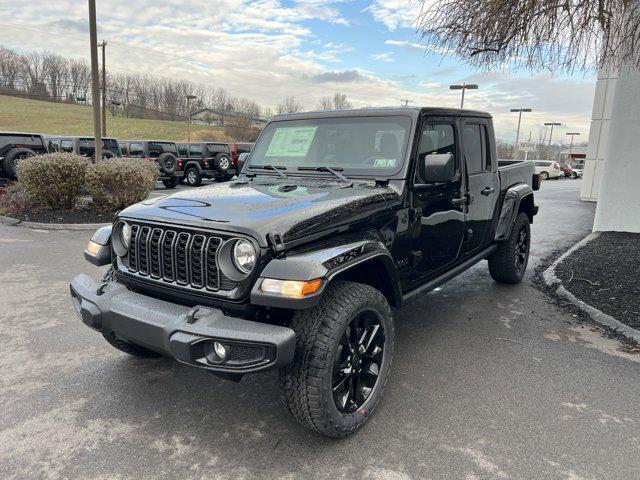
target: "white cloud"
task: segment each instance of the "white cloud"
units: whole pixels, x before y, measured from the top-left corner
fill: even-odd
[[[400,27],[411,28],[413,23],[418,17],[421,11],[421,2],[418,0],[375,0],[369,7],[365,8],[373,17],[377,21],[383,23],[389,30],[393,31]]]
[[[392,40],[387,40],[386,39],[385,44],[394,46],[403,47],[411,49],[422,50],[426,50],[426,46],[417,43],[406,41],[396,40],[390,39]]]
[[[371,58],[378,61],[387,62],[394,62],[395,60],[393,56],[393,52],[386,52],[382,53],[376,54],[371,55]]]

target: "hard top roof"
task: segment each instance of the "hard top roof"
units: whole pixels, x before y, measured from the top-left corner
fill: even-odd
[[[271,121],[294,120],[313,118],[323,118],[371,116],[406,115],[416,118],[422,115],[433,116],[474,117],[491,118],[489,113],[480,111],[455,108],[429,107],[377,107],[373,108],[366,108],[342,110],[322,110],[284,114],[280,114],[273,117]]]

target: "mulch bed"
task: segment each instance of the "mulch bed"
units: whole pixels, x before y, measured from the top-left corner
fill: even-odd
[[[82,209],[73,211],[44,209],[37,211],[11,214],[7,216],[24,221],[55,224],[56,223],[70,224],[107,223],[111,223],[115,217],[115,213],[110,211],[91,209]]]
[[[595,239],[573,253],[556,267],[556,275],[562,282],[565,288],[579,299],[631,327],[640,329],[640,234],[616,232],[603,232]]]

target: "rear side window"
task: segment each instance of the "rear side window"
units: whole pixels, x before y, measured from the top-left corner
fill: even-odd
[[[229,146],[226,144],[207,144],[207,149],[209,153],[229,153]]]
[[[167,152],[168,153],[177,154],[177,148],[174,143],[164,142],[149,142],[148,146],[149,150],[149,157],[159,157],[163,153]]]
[[[59,151],[60,147],[60,143],[59,140],[50,140],[49,143],[48,148],[49,152],[55,152]]]
[[[60,145],[60,151],[63,152],[67,152],[72,153],[73,151],[73,141],[71,140],[61,140]]]
[[[200,144],[196,144],[194,145],[190,145],[189,148],[189,155],[192,156],[201,156],[202,154],[202,145]]]
[[[141,143],[130,143],[128,147],[129,155],[132,156],[142,156],[144,155],[144,151],[143,144]]]
[[[488,163],[486,144],[486,132],[484,125],[476,124],[468,124],[464,126],[463,137],[464,155],[468,173],[470,175],[482,173],[488,170]]]

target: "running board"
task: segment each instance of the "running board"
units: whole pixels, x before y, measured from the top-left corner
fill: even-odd
[[[494,243],[489,247],[446,272],[438,277],[431,280],[425,284],[403,295],[402,302],[403,306],[417,299],[418,297],[431,291],[455,277],[495,252],[498,247],[498,245]]]

